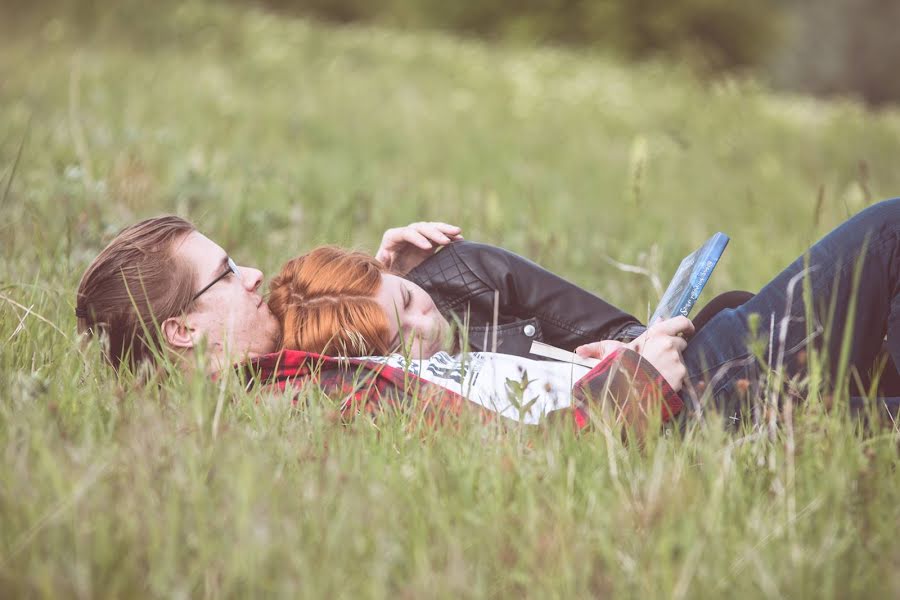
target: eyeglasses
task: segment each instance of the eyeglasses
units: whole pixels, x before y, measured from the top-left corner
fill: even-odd
[[[212,287],[214,285],[230,274],[234,274],[239,280],[243,280],[239,269],[236,263],[229,256],[227,259],[227,267],[225,271],[218,276],[194,295],[191,300],[193,302]]]

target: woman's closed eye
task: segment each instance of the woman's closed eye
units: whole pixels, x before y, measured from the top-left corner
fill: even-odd
[[[403,287],[403,306],[404,310],[409,308],[412,300],[412,296],[411,293],[407,287]]]

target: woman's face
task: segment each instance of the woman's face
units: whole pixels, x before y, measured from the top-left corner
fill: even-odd
[[[390,344],[391,348],[410,349],[410,358],[428,358],[443,348],[448,340],[450,328],[449,324],[437,309],[430,295],[417,285],[393,274],[385,273],[381,275],[381,286],[375,298],[388,317]]]

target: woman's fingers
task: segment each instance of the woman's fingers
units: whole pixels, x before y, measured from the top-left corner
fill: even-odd
[[[434,246],[426,237],[419,232],[415,226],[416,224],[405,227],[388,229],[383,236],[381,248],[387,251],[395,251],[405,243],[409,243],[421,249],[426,250],[430,249]]]
[[[676,392],[680,390],[687,375],[687,370],[681,354],[689,344],[685,338],[694,333],[694,326],[689,319],[681,316],[656,323],[640,336],[628,344],[611,340],[606,340],[580,346],[574,351],[581,357],[602,358],[618,348],[625,347],[638,352],[658,370]]]
[[[580,346],[575,349],[575,353],[581,357],[601,359],[620,348],[629,348],[638,352],[658,370],[676,392],[682,388],[684,378],[688,375],[682,358],[681,353],[687,346],[687,341],[683,338],[676,335],[661,334],[657,331],[643,338],[641,344],[635,344],[636,340],[628,344],[613,340],[605,340]],[[686,328],[682,322],[680,331],[689,331],[693,328]]]
[[[457,239],[462,239],[461,228],[449,224],[437,222],[417,222],[404,227],[394,228],[389,229],[384,233],[381,244],[374,257],[388,268],[402,274],[406,273],[420,264],[434,251],[436,247],[446,245]]]
[[[449,224],[438,222],[423,222],[412,224],[410,227],[415,229],[419,233],[436,244],[441,245],[446,245],[457,239],[461,239],[461,228]]]
[[[426,250],[433,249],[434,245],[431,239],[420,231],[413,229],[404,230],[403,240],[412,244],[421,249]]]
[[[423,236],[432,242],[438,245],[445,245],[451,243],[451,238],[446,235],[436,227],[432,226],[424,226],[417,231]]]
[[[381,245],[376,253],[376,257],[383,262],[392,260],[389,254],[398,251],[406,244],[410,244],[421,250],[433,250],[436,245],[441,246],[462,238],[460,227],[440,222],[416,222],[404,227],[387,229],[383,236]]]
[[[626,347],[623,342],[612,340],[604,340],[597,342],[591,343],[580,346],[575,349],[575,353],[581,357],[598,359],[602,358],[611,352],[619,348]]]
[[[602,354],[602,350],[599,342],[595,342],[576,347],[575,354],[582,357],[589,358],[599,358]]]
[[[461,227],[441,222],[434,222],[430,224],[439,230],[445,235],[453,239],[462,239],[463,236],[461,235],[462,229]]]
[[[647,338],[639,352],[644,357],[659,371],[676,392],[680,390],[687,375],[687,371],[681,353],[687,346],[687,341],[681,337],[674,335],[666,335],[657,333]]]
[[[692,335],[695,331],[692,321],[686,317],[682,316],[678,316],[673,318],[659,321],[653,325],[647,330],[657,334],[675,336],[680,335],[688,337]]]
[[[382,243],[376,252],[375,258],[382,263],[387,267],[390,268],[393,260],[393,253],[386,247],[386,243],[384,239],[383,239]]]

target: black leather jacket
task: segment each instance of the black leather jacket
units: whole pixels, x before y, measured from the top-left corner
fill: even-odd
[[[467,326],[469,348],[474,351],[493,350],[495,296],[498,302],[496,337],[496,352],[528,357],[531,343],[537,340],[571,351],[579,345],[605,339],[630,341],[646,329],[638,319],[532,262],[504,249],[480,243],[461,241],[448,245],[407,274],[406,278],[420,286],[432,296],[439,311],[452,323],[455,318]]]

